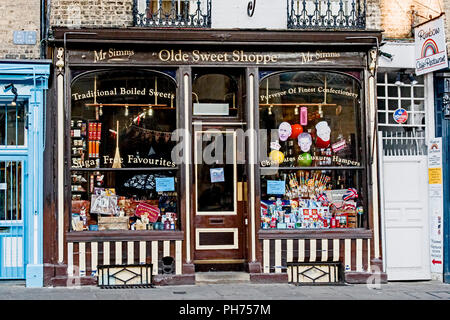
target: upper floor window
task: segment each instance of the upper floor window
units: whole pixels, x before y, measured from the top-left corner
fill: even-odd
[[[288,0],[288,28],[293,29],[353,29],[364,29],[366,25],[366,0]]]
[[[151,27],[179,27],[202,28],[206,28],[211,27],[211,0],[134,0],[134,26]]]

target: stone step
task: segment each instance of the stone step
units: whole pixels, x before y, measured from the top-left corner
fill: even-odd
[[[200,283],[209,284],[232,283],[243,283],[250,282],[250,274],[245,272],[227,272],[218,271],[214,272],[195,272],[195,280],[196,284],[202,284]]]

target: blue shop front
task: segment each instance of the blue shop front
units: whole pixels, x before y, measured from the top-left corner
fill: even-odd
[[[48,85],[50,66],[49,62],[44,60],[37,61],[29,60],[0,60],[0,281],[9,280],[16,280],[25,281],[27,287],[43,287],[43,221],[42,197],[43,181],[43,153],[46,146],[44,137],[45,129],[44,125],[45,113],[45,96]]]
[[[443,231],[443,281],[450,284],[450,198],[450,69],[445,69],[434,74],[435,96],[435,125],[436,137],[442,137],[442,154],[443,184],[443,198],[444,206],[443,223],[442,227]]]

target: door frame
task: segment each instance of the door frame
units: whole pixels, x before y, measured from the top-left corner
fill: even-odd
[[[246,222],[248,222],[248,203],[247,198],[244,194],[244,188],[243,184],[248,182],[242,178],[243,182],[238,179],[239,165],[242,165],[242,175],[246,176],[248,162],[244,164],[238,164],[237,147],[238,139],[237,130],[241,129],[244,130],[246,123],[233,121],[204,121],[203,119],[200,121],[194,121],[192,127],[192,136],[191,141],[193,148],[193,166],[191,179],[193,188],[192,197],[193,195],[191,210],[191,227],[193,238],[193,264],[199,264],[246,263],[248,254],[247,250],[248,230]],[[235,212],[215,213],[201,213],[200,216],[213,218],[219,216],[229,217],[234,215],[238,216],[239,224],[236,228],[225,228],[234,232],[234,238],[237,234],[237,242],[238,248],[231,246],[228,248],[217,248],[214,250],[232,250],[241,249],[240,257],[235,259],[226,258],[210,259],[196,258],[196,252],[209,249],[198,249],[197,230],[207,229],[202,227],[197,228],[196,221],[198,201],[197,196],[197,143],[196,139],[198,131],[203,133],[208,132],[221,132],[225,134],[233,133],[235,144],[235,152],[233,157],[234,161],[234,194]],[[217,230],[223,229],[218,226]],[[197,128],[198,124],[202,127]],[[242,197],[238,196],[241,192]],[[239,186],[240,182],[243,185]]]

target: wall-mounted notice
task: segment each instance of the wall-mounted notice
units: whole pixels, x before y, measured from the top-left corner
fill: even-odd
[[[430,220],[430,258],[431,272],[441,274],[443,271],[443,195],[442,172],[442,138],[434,138],[429,141],[428,150],[428,160],[429,182],[428,188]]]

